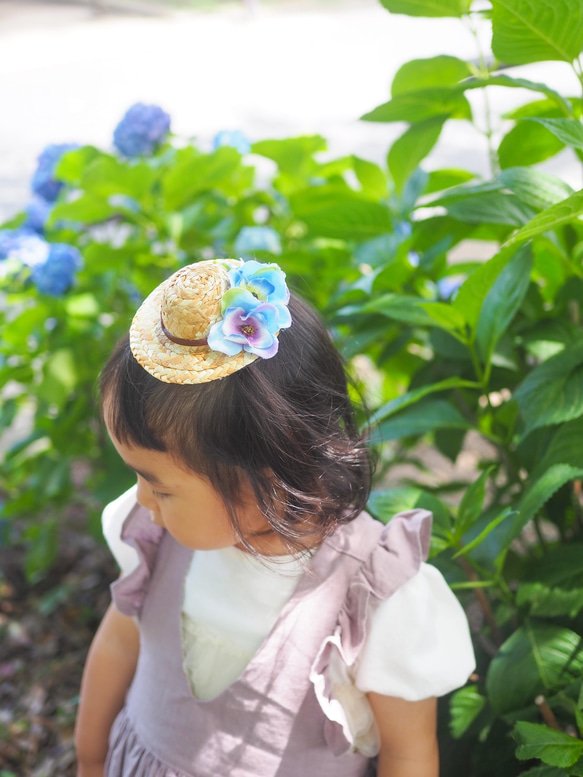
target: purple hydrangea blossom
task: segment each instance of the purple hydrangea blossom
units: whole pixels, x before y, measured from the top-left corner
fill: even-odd
[[[82,265],[82,256],[76,247],[66,244],[55,243],[50,245],[50,250],[46,261],[42,264],[36,265],[32,270],[32,280],[39,292],[51,296],[61,296],[72,286],[76,272]]]
[[[155,150],[165,139],[170,129],[170,116],[158,106],[138,103],[130,107],[114,131],[114,145],[125,157],[135,157],[153,154]]]
[[[54,202],[64,184],[54,177],[56,168],[63,155],[67,152],[78,148],[78,144],[51,144],[46,147],[38,158],[38,162],[37,167],[32,179],[31,186],[34,193],[48,202]]]
[[[221,130],[213,137],[213,149],[216,150],[221,147],[226,146],[234,148],[242,155],[248,154],[251,150],[251,143],[244,133],[240,130]]]
[[[237,236],[234,245],[236,255],[246,258],[252,257],[255,252],[262,251],[277,255],[281,254],[281,243],[279,234],[273,228],[262,226],[250,226],[243,227]]]
[[[39,196],[35,196],[28,204],[25,209],[26,216],[25,227],[40,235],[44,234],[45,225],[53,206],[50,202]]]
[[[230,356],[234,356],[243,350],[264,358],[271,358],[277,353],[279,343],[276,335],[280,327],[278,309],[270,303],[260,302],[248,291],[241,289],[228,289],[223,298],[223,318],[211,327],[207,341],[210,348]]]
[[[285,281],[286,276],[277,264],[267,264],[258,262],[254,260],[250,260],[229,271],[229,278],[232,288],[245,290],[258,300],[275,306],[279,315],[278,329],[288,328],[291,324],[291,317],[288,307],[290,293]]]

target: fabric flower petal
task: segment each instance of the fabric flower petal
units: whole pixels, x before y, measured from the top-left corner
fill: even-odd
[[[233,356],[241,352],[243,339],[241,343],[233,342],[233,340],[226,337],[223,332],[223,320],[216,322],[211,328],[207,340],[208,346],[213,350],[221,352],[228,356]]]
[[[279,343],[277,337],[271,335],[272,341],[270,347],[263,348],[259,348],[252,345],[251,344],[244,346],[244,350],[257,355],[263,358],[271,358],[276,355],[278,351]]]

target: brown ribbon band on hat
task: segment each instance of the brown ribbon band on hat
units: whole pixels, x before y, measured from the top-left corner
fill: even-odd
[[[206,338],[194,340],[179,338],[172,335],[167,329],[164,324],[163,318],[161,314],[160,321],[162,330],[165,335],[168,339],[176,344],[185,346],[196,347],[203,346],[207,345],[207,340]]]

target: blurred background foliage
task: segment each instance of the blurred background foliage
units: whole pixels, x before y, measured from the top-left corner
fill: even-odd
[[[114,131],[114,150],[50,145],[39,158],[30,205],[0,230],[0,420],[3,430],[28,428],[7,446],[0,476],[2,542],[26,542],[28,578],[39,579],[54,560],[62,511],[73,503],[85,510],[89,530],[98,533],[100,508],[130,484],[97,418],[95,379],[117,339],[126,332],[137,305],[160,281],[182,265],[204,259],[236,256],[280,263],[291,285],[323,313],[373,413],[368,423],[380,456],[378,488],[370,499],[370,511],[384,522],[399,510],[420,506],[434,511],[433,559],[465,604],[473,627],[478,663],[477,675],[443,707],[442,764],[443,774],[552,777],[583,774],[583,502],[583,329],[583,193],[539,166],[567,147],[577,168],[583,160],[583,7],[580,0],[510,0],[381,0],[388,12],[429,17],[454,17],[476,34],[476,60],[464,61],[451,53],[405,63],[392,80],[391,99],[363,116],[363,121],[404,123],[404,133],[390,146],[384,167],[354,155],[330,159],[321,135],[249,142],[241,132],[218,132],[211,153],[171,133],[171,119],[159,106],[133,105]],[[464,169],[439,169],[427,174],[420,166],[449,121],[462,121],[483,135],[491,173],[483,179]],[[420,445],[428,445],[453,462],[470,443],[480,456],[472,483],[429,484]],[[575,75],[580,91],[563,94],[541,83],[511,76],[511,66],[552,61]],[[526,102],[501,116],[490,96],[496,89],[520,90]],[[400,487],[390,487],[392,470],[406,462],[413,474]],[[477,23],[492,25],[491,51],[480,49]],[[468,97],[480,89],[486,107],[476,119]],[[470,241],[481,246],[482,260],[464,258]]]

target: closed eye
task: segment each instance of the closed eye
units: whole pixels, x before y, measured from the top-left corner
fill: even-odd
[[[154,491],[152,491],[152,494],[157,498],[162,498],[160,499],[166,498],[171,496],[171,495],[167,493],[163,493]]]

